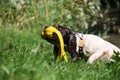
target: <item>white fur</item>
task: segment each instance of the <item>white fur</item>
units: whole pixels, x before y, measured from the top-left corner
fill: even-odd
[[[83,37],[84,44],[83,49],[84,55],[88,57],[89,57],[87,62],[91,64],[95,61],[99,59],[100,58],[102,58],[102,60],[109,61],[115,62],[114,61],[111,57],[113,56],[114,52],[112,51],[116,50],[114,51],[119,51],[120,53],[120,49],[114,45],[104,40],[98,36],[90,34],[84,34]],[[76,51],[78,51],[78,46],[80,38],[79,38],[77,34],[76,35],[76,40],[77,44]],[[81,36],[81,34],[78,35]]]

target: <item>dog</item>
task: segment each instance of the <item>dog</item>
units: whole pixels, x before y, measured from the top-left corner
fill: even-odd
[[[65,46],[65,50],[69,52],[71,56],[72,60],[72,62],[78,62],[78,57],[87,57],[87,63],[91,64],[98,60],[99,59],[101,59],[108,62],[115,62],[114,58],[113,60],[112,57],[114,54],[115,56],[114,51],[116,51],[120,52],[120,49],[116,46],[107,41],[106,41],[100,37],[92,34],[84,34],[71,31],[70,29],[59,25],[55,27],[58,31],[59,30],[62,35],[64,42]],[[51,41],[47,40],[51,43],[54,44],[54,48],[53,50],[54,54],[58,54],[57,53],[59,49],[60,48],[56,45],[60,45],[58,43],[58,41]]]

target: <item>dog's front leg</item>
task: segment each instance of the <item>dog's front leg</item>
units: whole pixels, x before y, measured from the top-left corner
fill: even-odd
[[[87,63],[91,64],[95,61],[107,54],[108,54],[108,51],[105,51],[101,49],[97,51],[89,57]]]
[[[54,46],[53,53],[56,61],[58,55],[59,49],[55,44]]]
[[[75,50],[74,49],[69,47],[68,52],[70,53],[72,60],[72,62],[77,62],[78,61],[77,56],[77,54]]]
[[[77,57],[76,48],[76,44],[74,38],[75,40],[75,36],[71,35],[70,34],[70,38],[69,43],[67,47],[68,49],[69,54],[70,53],[72,60],[72,62],[77,62],[78,61]]]

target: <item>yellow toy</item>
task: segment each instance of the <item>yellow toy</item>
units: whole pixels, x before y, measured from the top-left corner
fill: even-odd
[[[51,41],[56,39],[56,35],[58,37],[59,41],[59,50],[57,55],[56,58],[57,61],[61,59],[63,57],[66,62],[68,62],[67,56],[64,49],[64,43],[63,38],[60,32],[61,31],[58,31],[55,27],[51,26],[50,26],[46,28],[45,28],[44,32],[41,33],[41,37],[43,38],[47,38],[47,39],[51,40]]]

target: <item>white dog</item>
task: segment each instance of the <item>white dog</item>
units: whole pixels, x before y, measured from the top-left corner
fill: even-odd
[[[114,56],[114,51],[118,52],[116,51],[119,51],[120,53],[120,49],[114,45],[106,41],[98,36],[89,34],[83,34],[85,35],[78,33],[74,32],[67,28],[62,26],[56,26],[55,28],[61,33],[64,41],[64,45],[67,52],[68,51],[70,54],[73,62],[77,62],[78,60],[79,55],[80,57],[82,56],[86,56],[88,57],[88,61],[87,62],[91,64],[95,61],[101,58],[106,61],[110,61],[114,62],[114,60],[112,58],[113,54]],[[43,38],[45,39],[53,44],[54,44],[54,50],[53,48],[54,54],[55,56],[59,51],[59,42],[55,40],[57,40],[58,39],[52,40],[50,39],[46,37],[47,38]]]
[[[95,61],[99,59],[100,58],[102,58],[102,60],[109,61],[115,62],[114,61],[112,58],[113,54],[114,56],[114,51],[119,51],[120,53],[120,49],[114,45],[106,41],[98,36],[90,34],[83,34],[85,35],[78,33],[76,36],[77,40],[76,38],[77,42],[76,40],[77,44],[77,48],[76,49],[77,53],[79,49],[79,44],[82,44],[80,43],[80,39],[81,37],[83,41],[82,45],[83,43],[83,54],[88,57],[89,57],[87,62],[91,64]]]

